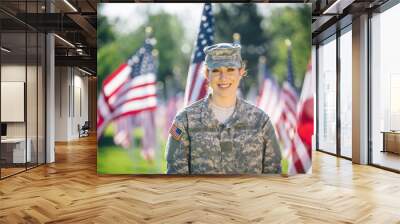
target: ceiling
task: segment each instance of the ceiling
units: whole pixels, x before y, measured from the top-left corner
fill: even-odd
[[[95,75],[97,66],[96,59],[97,46],[96,39],[97,15],[97,0],[0,0],[0,21],[2,33],[2,45],[13,51],[7,53],[7,59],[2,59],[16,62],[24,59],[27,54],[28,58],[36,57],[36,51],[42,50],[44,44],[37,44],[36,35],[46,32],[55,33],[55,60],[56,66],[77,66]],[[40,36],[38,40],[41,41],[44,37]],[[25,41],[25,32],[27,32],[27,37]]]
[[[376,9],[380,7],[391,0],[310,0],[306,2],[312,3],[312,30],[313,44],[315,44],[331,35],[337,31],[337,29],[341,29],[348,25],[352,23],[352,18],[361,14],[371,12],[376,12]]]
[[[15,60],[28,56],[34,55],[37,50],[42,50],[43,44],[37,44],[34,35],[28,34],[27,40],[25,40],[25,31],[30,32],[53,32],[57,35],[55,39],[55,43],[56,65],[63,66],[77,66],[88,71],[93,74],[96,74],[97,61],[97,46],[96,39],[97,17],[97,2],[151,2],[149,1],[140,1],[90,0],[0,0],[0,22],[2,33],[2,45],[14,51],[7,55],[8,60]],[[377,8],[389,0],[273,0],[269,0],[265,2],[291,2],[296,3],[303,2],[312,4],[312,31],[313,43],[335,31],[334,27],[341,23],[340,21],[351,21],[351,17],[363,12]],[[25,50],[25,41],[29,44]],[[347,25],[345,22],[340,25]]]

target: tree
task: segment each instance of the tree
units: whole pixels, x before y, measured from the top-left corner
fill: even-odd
[[[106,44],[111,42],[115,40],[115,36],[113,31],[112,26],[106,17],[99,13],[98,15],[97,26],[97,44],[98,48],[100,48]]]
[[[121,64],[125,62],[143,45],[145,38],[145,29],[147,26],[151,26],[153,31],[153,35],[157,41],[155,48],[159,52],[158,57],[159,66],[157,73],[157,81],[165,83],[166,77],[171,76],[176,72],[182,86],[186,79],[187,71],[189,64],[189,58],[181,50],[182,43],[184,39],[184,32],[182,24],[176,16],[163,12],[159,12],[154,14],[148,15],[147,21],[136,30],[126,35],[122,35],[113,41],[99,48],[97,57],[98,63],[98,82],[100,86],[105,77],[117,68]]]
[[[181,50],[182,45],[185,39],[185,35],[183,27],[180,20],[176,16],[162,12],[161,12],[153,15],[150,15],[148,19],[148,23],[154,30],[154,36],[158,43],[154,46],[159,52],[159,61],[158,80],[164,82],[167,76],[171,76],[175,73],[179,73],[178,76],[181,80],[186,80],[187,70],[189,66],[189,58],[187,58]]]
[[[233,42],[233,33],[239,33],[241,37],[240,42],[242,46],[242,57],[247,63],[246,69],[248,72],[249,77],[242,80],[244,92],[247,92],[250,87],[255,84],[257,75],[257,69],[258,59],[265,51],[269,39],[262,30],[261,25],[263,18],[258,12],[256,4],[216,4],[215,17],[216,42]]]
[[[270,50],[267,53],[267,57],[268,63],[272,68],[273,73],[278,77],[279,82],[281,82],[286,78],[287,72],[287,47],[285,44],[285,40],[289,38],[292,43],[292,53],[293,67],[295,79],[295,84],[297,88],[301,87],[306,70],[310,59],[311,51],[311,10],[310,5],[306,4],[300,7],[286,7],[274,10],[265,20],[264,27],[265,31],[271,38]]]

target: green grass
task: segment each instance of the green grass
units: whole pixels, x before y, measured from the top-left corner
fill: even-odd
[[[115,145],[113,141],[113,128],[110,124],[106,129],[102,138],[98,143],[97,166],[97,172],[101,174],[164,174],[166,171],[165,150],[166,140],[161,137],[162,131],[157,129],[157,138],[158,140],[155,152],[154,160],[150,161],[145,160],[141,155],[140,144],[141,144],[140,140],[143,135],[143,131],[140,129],[135,129],[133,134],[135,145],[137,147],[126,149]]]

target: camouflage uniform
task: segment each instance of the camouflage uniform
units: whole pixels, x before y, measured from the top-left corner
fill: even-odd
[[[209,105],[210,95],[209,96],[187,107],[176,116],[168,138],[166,153],[167,161],[167,174],[249,174],[272,173],[280,173],[281,152],[276,138],[274,129],[269,118],[262,110],[240,98],[237,98],[234,112],[231,116],[224,124],[220,124],[213,113]]]

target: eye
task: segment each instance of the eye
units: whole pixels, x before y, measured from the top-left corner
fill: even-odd
[[[228,69],[227,67],[227,72],[234,72],[236,70],[233,68],[229,67]]]
[[[218,69],[214,69],[210,71],[213,73],[218,73],[220,71]]]

